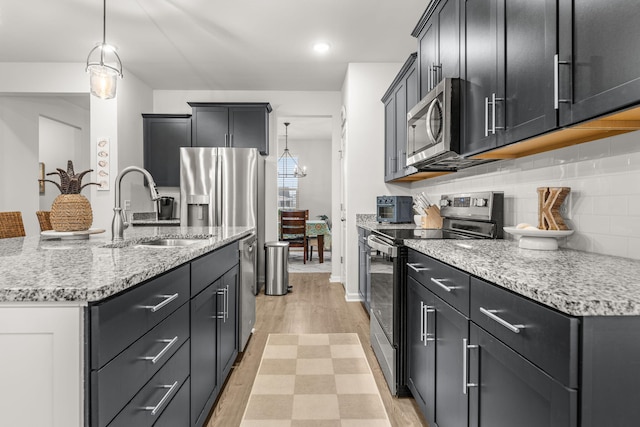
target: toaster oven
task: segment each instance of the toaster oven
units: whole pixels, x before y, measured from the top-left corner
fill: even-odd
[[[413,200],[411,196],[377,196],[376,200],[377,206],[377,221],[381,223],[409,223],[413,222]]]

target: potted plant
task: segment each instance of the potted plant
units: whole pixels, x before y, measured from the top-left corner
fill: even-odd
[[[73,163],[69,160],[67,166],[67,172],[57,167],[57,172],[48,173],[45,175],[59,175],[60,179],[60,183],[47,179],[39,179],[40,182],[50,182],[57,186],[61,193],[53,202],[50,214],[50,222],[54,231],[64,232],[73,231],[81,231],[88,230],[92,224],[93,220],[92,211],[90,203],[86,197],[80,194],[81,190],[88,185],[100,185],[97,183],[89,183],[82,185],[82,179],[87,173],[92,172],[92,168],[77,174],[74,172]]]

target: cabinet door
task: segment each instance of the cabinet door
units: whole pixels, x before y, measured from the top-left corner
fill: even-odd
[[[243,107],[233,107],[229,109],[229,118],[230,146],[241,148],[257,148],[261,154],[268,155],[268,114],[265,108]]]
[[[466,426],[468,414],[467,396],[463,391],[463,340],[468,338],[468,319],[438,297],[434,297],[434,325],[435,365],[435,424],[440,427],[451,427]]]
[[[420,99],[427,95],[436,84],[434,77],[434,66],[439,64],[438,56],[437,19],[430,19],[421,33],[418,40],[419,48],[419,61],[420,67],[419,71],[420,81]]]
[[[396,170],[396,155],[395,132],[395,125],[396,121],[395,112],[395,101],[393,96],[391,96],[384,102],[385,132],[385,182],[394,179]]]
[[[433,324],[434,296],[412,277],[407,277],[407,284],[407,382],[409,388],[427,420],[431,421],[435,419],[435,352],[434,337],[429,333],[436,330]]]
[[[396,177],[403,175],[406,163],[407,128],[407,104],[406,85],[403,80],[397,87],[394,93],[395,107],[395,166],[394,168]]]
[[[503,94],[498,85],[500,78],[497,67],[499,50],[498,43],[500,5],[498,0],[466,0],[464,4],[465,32],[463,63],[464,80],[461,87],[463,109],[462,113],[464,124],[464,137],[462,142],[463,154],[471,154],[494,148],[497,144],[497,137],[501,134],[493,129],[493,106],[489,104],[495,98],[503,98]],[[500,114],[496,110],[496,119]],[[497,109],[502,108],[498,102]],[[496,127],[501,126],[496,122]]]
[[[455,78],[460,76],[460,11],[459,0],[447,0],[442,3],[437,12],[438,16],[438,54],[439,62],[437,70],[437,83],[444,78]]]
[[[228,116],[229,112],[227,107],[209,106],[192,107],[192,145],[196,147],[225,147],[229,146],[229,123]]]
[[[144,167],[151,173],[157,186],[169,186],[176,187],[180,185],[180,160],[179,147],[191,147],[191,120],[190,115],[185,116],[149,115],[143,115]]]
[[[212,394],[217,395],[219,385],[218,372],[216,367],[217,341],[217,319],[218,315],[217,304],[217,293],[219,281],[216,281],[197,296],[191,300],[191,411],[191,425],[196,425],[197,419],[204,419],[208,414],[207,402]]]
[[[469,381],[477,386],[469,387],[469,425],[473,427],[538,427],[542,426],[557,427],[577,427],[577,391],[564,387],[517,353],[473,323],[470,323],[470,343],[479,347],[469,349]]]
[[[219,282],[217,291],[218,335],[219,343],[217,356],[220,382],[223,383],[229,373],[238,353],[238,336],[237,305],[237,292],[239,280],[239,267],[236,266],[223,276]]]
[[[523,0],[510,0],[505,2],[505,70],[505,144],[515,142],[543,133],[556,127],[556,112],[554,106],[554,58],[557,43],[556,0],[533,1]]]
[[[559,66],[561,81],[559,98],[568,99],[568,103],[560,103],[560,125],[566,125],[575,123],[607,113],[637,103],[640,98],[640,57],[637,53],[640,42],[640,10],[637,0],[560,0],[559,14],[560,42],[559,59],[569,64]]]

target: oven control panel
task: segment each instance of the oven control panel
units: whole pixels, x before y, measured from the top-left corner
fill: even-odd
[[[503,209],[503,192],[476,192],[474,193],[465,193],[442,195],[439,203],[441,216],[449,218],[469,218],[490,221],[495,221],[502,218],[504,214]]]

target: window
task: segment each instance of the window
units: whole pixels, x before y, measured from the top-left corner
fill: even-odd
[[[298,208],[298,178],[294,176],[294,168],[297,161],[297,157],[293,157],[294,162],[285,157],[279,159],[278,164],[278,208]]]

